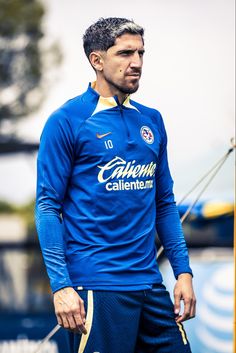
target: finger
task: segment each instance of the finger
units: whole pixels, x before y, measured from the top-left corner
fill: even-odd
[[[191,306],[192,300],[188,299],[185,299],[184,302],[184,310],[183,314],[178,317],[176,321],[178,322],[182,322],[188,320],[190,318]]]
[[[180,315],[175,318],[176,323],[181,323],[182,321],[182,316]]]
[[[63,323],[62,327],[73,332],[77,334],[79,333],[81,334],[82,332],[79,327],[77,327],[75,320],[73,316],[74,315],[69,314],[65,314],[63,317]]]
[[[86,321],[86,314],[84,304],[84,302],[81,298],[80,303],[80,310],[81,318],[83,322],[84,325]]]
[[[79,300],[79,308],[76,308],[78,309],[74,311],[74,317],[77,327],[81,332],[81,333],[86,334],[87,332],[86,327],[85,329],[86,315],[84,306],[84,302],[80,297]]]
[[[78,313],[76,314],[74,314],[74,318],[76,323],[76,326],[79,331],[81,331],[81,333],[86,334],[87,334],[87,331],[83,322],[80,314]]]
[[[194,296],[192,303],[190,315],[190,318],[194,318],[196,315],[196,299]]]
[[[60,314],[60,316],[62,324],[61,326],[66,329],[69,329],[69,323],[65,314]]]
[[[67,314],[67,318],[66,316],[69,325],[69,329],[73,331],[77,329],[77,326],[73,315],[71,314]]]
[[[179,315],[180,311],[180,300],[181,298],[180,294],[176,293],[174,295],[174,313],[177,315]]]
[[[56,315],[57,321],[60,326],[64,325],[63,324],[62,320],[59,314],[56,313]]]

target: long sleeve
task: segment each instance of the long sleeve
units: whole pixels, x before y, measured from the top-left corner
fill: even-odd
[[[174,198],[173,189],[173,181],[170,174],[167,156],[167,138],[163,121],[161,120],[162,143],[161,143],[157,169],[156,182],[156,186],[157,190],[156,195],[156,226],[157,232],[166,254],[169,260],[176,278],[182,273],[192,273],[189,263],[188,251],[186,245],[178,212]]]
[[[49,119],[46,124],[41,137],[40,145],[37,164],[37,187],[36,202],[35,217],[39,240],[51,285],[52,291],[54,292],[66,286],[71,286],[71,281],[69,276],[65,257],[64,236],[63,224],[61,215],[62,211],[62,206],[67,187],[71,172],[73,159],[73,133],[68,120],[62,111],[56,111]]]

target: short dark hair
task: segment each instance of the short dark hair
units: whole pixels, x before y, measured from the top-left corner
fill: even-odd
[[[85,54],[89,58],[90,53],[97,50],[106,51],[115,44],[115,39],[126,33],[134,34],[138,34],[143,38],[144,33],[144,29],[133,21],[125,18],[110,17],[108,18],[101,18],[95,23],[90,26],[86,31],[83,37],[83,43]]]

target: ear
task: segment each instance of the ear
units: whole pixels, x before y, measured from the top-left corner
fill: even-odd
[[[89,60],[91,64],[96,71],[102,71],[103,69],[103,60],[100,53],[96,52],[91,52],[89,56]]]

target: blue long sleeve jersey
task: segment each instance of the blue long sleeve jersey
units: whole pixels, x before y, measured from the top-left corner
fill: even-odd
[[[81,286],[86,289],[115,290],[140,290],[150,288],[152,284],[163,282],[156,260],[155,235],[157,231],[176,277],[181,273],[191,273],[188,254],[172,190],[173,184],[168,165],[166,148],[167,138],[162,118],[159,112],[132,101],[129,96],[121,106],[116,97],[103,98],[89,85],[88,90],[83,94],[67,102],[49,117],[42,134],[38,156],[37,171],[36,226],[53,293],[66,286]]]

